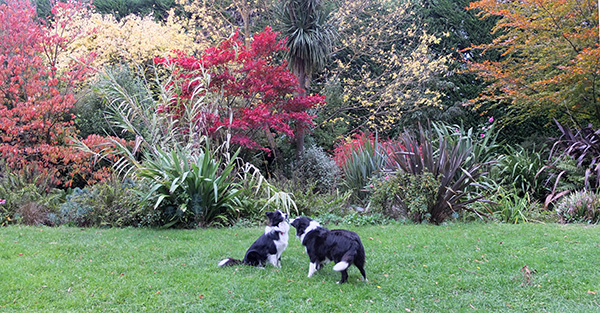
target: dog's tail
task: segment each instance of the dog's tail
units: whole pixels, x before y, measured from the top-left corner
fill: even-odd
[[[354,262],[354,258],[356,254],[356,250],[355,249],[351,249],[351,250],[345,253],[340,262],[336,263],[334,267],[333,268],[334,271],[336,271],[340,272],[345,270]]]
[[[244,263],[240,260],[232,258],[227,258],[222,260],[218,263],[218,265],[219,267],[230,266],[238,265]]]

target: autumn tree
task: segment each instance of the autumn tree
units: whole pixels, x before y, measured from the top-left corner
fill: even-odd
[[[92,65],[97,68],[101,68],[107,65],[126,63],[141,65],[151,63],[154,57],[161,56],[172,50],[181,50],[195,52],[207,47],[203,42],[195,42],[195,36],[187,31],[185,27],[179,24],[174,12],[172,11],[165,17],[165,21],[156,20],[152,15],[143,17],[132,14],[125,16],[118,20],[112,15],[86,11],[82,11],[72,16],[71,21],[73,28],[81,29],[82,34],[74,37],[76,38],[67,48],[71,56],[79,57],[93,53],[96,57]],[[73,32],[67,32],[67,36],[74,36]]]
[[[76,134],[73,124],[73,116],[69,113],[76,101],[73,91],[84,80],[89,71],[87,64],[91,59],[82,58],[71,63],[65,68],[58,68],[58,61],[73,37],[63,36],[65,29],[69,28],[70,17],[84,8],[82,4],[72,1],[56,4],[52,12],[54,16],[51,24],[39,24],[35,18],[35,9],[28,0],[9,0],[0,4],[0,153],[5,164],[9,169],[19,172],[29,169],[37,170],[41,177],[57,185],[69,186],[78,181],[93,181],[101,179],[107,175],[107,169],[93,170],[89,155],[82,153],[70,146],[70,138]],[[90,145],[95,146],[101,142],[101,138],[95,136],[88,139]]]
[[[278,61],[277,54],[284,49],[284,42],[276,39],[279,34],[268,28],[263,32],[255,34],[248,48],[237,33],[216,47],[209,48],[198,58],[180,52],[170,57],[157,59],[157,63],[167,66],[176,78],[170,86],[178,91],[178,96],[166,107],[160,108],[158,113],[171,114],[177,121],[190,112],[183,111],[188,108],[200,106],[199,112],[194,112],[195,123],[190,126],[182,125],[178,128],[185,132],[198,132],[223,141],[227,136],[231,136],[231,142],[246,148],[276,152],[276,147],[272,137],[272,132],[288,138],[294,138],[296,129],[310,127],[313,117],[306,111],[324,102],[321,96],[300,96],[297,78],[289,70],[285,61]],[[220,101],[201,102],[206,92],[223,95]],[[203,85],[203,80],[197,79],[207,74],[210,78],[210,84]],[[189,105],[190,102],[198,102],[198,105]]]
[[[248,47],[253,33],[262,31],[266,26],[272,26],[273,22],[272,6],[275,1],[271,0],[175,0],[180,7],[182,12],[180,22],[183,25],[188,29],[198,34],[197,41],[204,42],[215,45],[224,39],[229,37],[235,32],[239,30],[242,36],[245,45]]]
[[[414,18],[413,3],[388,0],[364,1],[348,1],[341,2],[331,18],[337,21],[339,38],[334,47],[331,60],[319,82],[328,86],[330,95],[337,87],[339,98],[327,103],[337,104],[324,107],[319,113],[319,127],[323,129],[336,129],[346,132],[353,132],[360,129],[376,130],[384,134],[391,134],[399,129],[402,115],[419,109],[426,106],[439,106],[443,94],[435,86],[446,71],[447,56],[432,54],[431,46],[439,42],[439,38],[426,32],[421,24]]]
[[[474,45],[466,51],[467,56],[499,51],[504,57],[500,60],[472,61],[468,63],[470,70],[489,82],[489,86],[472,103],[478,106],[486,104],[492,107],[505,107],[510,114],[505,118],[513,122],[521,122],[533,117],[545,118],[549,123],[553,118],[563,121],[583,125],[590,123],[600,125],[600,52],[598,28],[598,7],[596,2],[591,0],[540,0],[506,1],[482,0],[471,3],[468,8],[479,12],[480,18],[500,17],[493,31],[502,33],[489,44]]]

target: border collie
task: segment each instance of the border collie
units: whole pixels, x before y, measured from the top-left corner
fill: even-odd
[[[243,260],[239,260],[232,258],[228,258],[221,260],[218,264],[219,267],[241,264],[263,267],[268,263],[281,268],[281,255],[288,245],[289,233],[290,226],[287,222],[288,215],[279,210],[272,212],[267,212],[268,222],[264,234],[259,237],[250,247],[247,251]]]
[[[367,281],[364,268],[365,262],[365,251],[361,241],[357,233],[351,231],[338,229],[334,230],[329,230],[323,227],[317,222],[307,217],[302,216],[292,220],[291,225],[296,228],[296,235],[305,247],[310,260],[308,278],[330,261],[335,262],[334,271],[341,272],[341,279],[338,283],[343,283],[347,281],[348,275],[347,270],[350,265],[354,264],[359,270],[363,277],[363,281]]]

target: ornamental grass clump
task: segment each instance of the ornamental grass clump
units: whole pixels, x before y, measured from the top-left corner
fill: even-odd
[[[387,158],[387,153],[382,144],[378,142],[378,137],[363,133],[359,133],[352,138],[353,139],[337,146],[334,152],[334,159],[342,171],[342,186],[347,190],[352,191],[352,200],[359,202],[367,198],[368,193],[365,187],[376,172],[384,168]]]
[[[596,192],[587,191],[583,191],[575,192],[561,199],[557,204],[555,208],[561,223],[588,223],[597,224],[600,219],[600,194]]]

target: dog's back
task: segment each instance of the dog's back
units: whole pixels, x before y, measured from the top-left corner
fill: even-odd
[[[336,265],[332,268],[336,271],[344,271],[353,263],[360,271],[366,280],[366,276],[364,272],[365,259],[366,259],[364,247],[358,234],[352,231],[340,229],[336,229],[334,230],[330,230],[325,244],[330,247],[337,247],[330,250],[331,254],[331,259],[336,261]]]
[[[302,216],[293,220],[290,224],[296,228],[296,235],[305,247],[310,260],[308,277],[310,277],[324,265],[329,261],[335,262],[334,270],[341,272],[342,278],[338,283],[344,283],[347,279],[348,275],[347,270],[352,263],[357,267],[366,282],[366,274],[364,269],[365,261],[365,250],[358,234],[352,231],[339,229],[331,230],[321,227],[319,223],[307,217]]]

